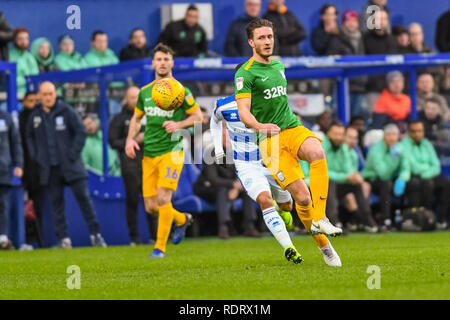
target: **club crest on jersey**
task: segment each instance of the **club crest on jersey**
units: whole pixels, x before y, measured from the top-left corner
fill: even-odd
[[[239,90],[243,89],[244,79],[243,77],[240,77],[236,79],[236,89]]]
[[[285,179],[285,178],[282,172],[283,171],[280,171],[276,174],[278,178],[282,183]]]
[[[55,118],[55,130],[61,131],[66,129],[65,123],[64,122],[64,118],[61,116],[59,116]]]
[[[279,70],[281,74],[284,79],[285,81],[286,79],[285,73],[281,70]]]

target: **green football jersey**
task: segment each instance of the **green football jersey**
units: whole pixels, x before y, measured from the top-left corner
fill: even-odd
[[[190,114],[196,110],[199,107],[189,89],[185,87],[185,99],[181,107],[175,110],[166,111],[160,108],[155,104],[152,98],[152,90],[155,81],[154,81],[140,90],[136,107],[135,112],[141,115],[146,114],[146,120],[144,138],[144,156],[150,157],[154,157],[173,151],[182,151],[182,137],[176,133],[172,140],[172,133],[167,133],[162,125],[166,121],[173,121],[177,122],[185,119],[185,114]]]
[[[287,93],[286,91],[287,83],[284,71],[285,71],[284,65],[279,61],[272,59],[271,64],[264,64],[255,61],[251,58],[239,68],[235,75],[235,94],[236,100],[243,98],[251,98],[251,107],[250,111],[254,116],[258,122],[275,124],[282,130],[295,127],[302,124],[295,115],[289,106]]]

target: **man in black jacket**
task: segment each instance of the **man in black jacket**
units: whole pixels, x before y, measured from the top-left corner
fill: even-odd
[[[28,199],[32,201],[35,214],[37,219],[38,235],[42,234],[42,188],[39,183],[39,165],[30,157],[27,144],[26,135],[26,125],[31,114],[34,110],[37,103],[37,94],[34,92],[27,92],[24,97],[22,102],[23,106],[23,110],[19,114],[19,129],[21,138],[24,157],[24,171],[22,179],[22,184],[27,194]],[[40,245],[42,246],[41,239],[37,239]]]
[[[0,61],[8,61],[9,56],[8,53],[8,44],[13,38],[13,30],[9,25],[3,12],[0,12]]]
[[[134,109],[137,103],[139,93],[140,89],[134,86],[128,89],[125,98],[126,102],[122,109],[121,113],[114,116],[109,125],[108,136],[108,141],[111,147],[118,151],[120,160],[122,176],[125,188],[126,206],[126,215],[128,226],[131,245],[140,244],[141,240],[138,231],[138,209],[139,197],[142,191],[142,168],[143,146],[143,140],[145,127],[143,125],[140,133],[136,138],[140,146],[140,150],[136,150],[136,158],[132,159],[125,154],[126,139],[128,135],[130,121],[134,113]],[[155,216],[147,214],[150,234],[152,241],[156,241],[157,224],[157,220]]]
[[[241,15],[229,25],[224,47],[225,56],[232,57],[247,57],[252,56],[253,52],[252,49],[248,43],[247,35],[243,31],[248,23],[255,18],[259,16],[261,9],[261,0],[245,0],[245,13]]]
[[[13,174],[20,179],[23,173],[23,154],[20,137],[19,133],[9,113],[0,110],[0,250],[14,249],[12,244],[7,235],[8,228],[7,223],[6,200],[7,195],[12,182],[11,168],[14,168]]]
[[[89,228],[91,242],[93,246],[107,247],[100,233],[99,227],[87,184],[87,173],[80,156],[86,138],[86,134],[84,126],[80,118],[74,110],[64,102],[57,99],[55,86],[50,82],[44,82],[40,85],[39,94],[42,105],[35,108],[28,121],[26,132],[29,156],[38,163],[40,171],[40,184],[48,187],[48,194],[50,198],[56,234],[60,241],[59,248],[71,248],[71,241],[68,235],[64,204],[64,185],[70,186],[73,192]]]
[[[201,58],[206,56],[207,52],[207,44],[206,33],[202,27],[198,24],[199,18],[199,12],[197,7],[191,4],[186,11],[185,18],[181,20],[170,22],[159,36],[158,43],[162,43],[167,45],[175,51],[175,57],[197,57]]]
[[[301,53],[299,45],[301,41],[305,40],[307,35],[305,29],[292,12],[288,10],[284,4],[285,0],[270,0],[267,12],[264,14],[263,18],[268,20],[274,23],[276,31],[276,38],[274,54],[282,56],[300,56]]]
[[[450,10],[440,16],[437,22],[436,31],[435,41],[436,45],[440,52],[450,52]]]
[[[150,57],[150,48],[147,44],[146,36],[144,30],[140,28],[135,28],[131,33],[129,39],[129,43],[127,47],[123,48],[120,52],[120,61],[126,61],[131,60],[142,59]]]

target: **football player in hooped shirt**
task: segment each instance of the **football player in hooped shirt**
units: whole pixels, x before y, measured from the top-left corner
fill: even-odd
[[[329,255],[330,260],[335,261],[335,266],[340,266],[341,262],[338,255],[327,238],[327,235],[335,236],[342,233],[342,229],[333,226],[326,217],[325,211],[328,192],[329,181],[324,151],[317,136],[302,125],[290,108],[286,91],[287,83],[282,63],[271,58],[274,45],[274,28],[272,22],[264,19],[255,19],[248,24],[246,28],[249,44],[253,49],[253,56],[238,69],[235,75],[235,94],[240,119],[246,126],[255,130],[258,145],[264,163],[277,183],[284,189],[290,192],[296,203],[296,211],[307,230],[311,232],[322,253]],[[300,166],[299,159],[308,161],[310,165],[310,192],[304,180],[304,175]],[[262,210],[273,207],[273,203],[267,203]]]
[[[154,48],[154,55],[152,63],[155,70],[155,81],[145,86],[140,91],[134,114],[130,122],[125,151],[128,157],[132,158],[136,157],[135,150],[140,147],[134,138],[138,135],[141,125],[142,118],[146,115],[146,126],[144,136],[144,155],[142,163],[143,179],[142,178],[144,200],[147,213],[158,215],[158,227],[155,247],[150,257],[152,258],[165,256],[167,242],[173,221],[176,226],[174,232],[172,242],[177,245],[183,238],[186,230],[192,219],[191,214],[179,212],[173,208],[171,201],[173,192],[177,189],[177,185],[184,162],[184,157],[181,138],[173,140],[171,134],[180,129],[190,127],[197,121],[202,122],[202,114],[189,89],[185,87],[185,99],[181,107],[170,111],[159,108],[152,99],[152,89],[156,80],[164,78],[172,78],[172,70],[174,63],[172,50],[167,45],[159,44]]]

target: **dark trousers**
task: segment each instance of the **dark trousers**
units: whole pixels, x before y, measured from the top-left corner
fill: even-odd
[[[66,182],[59,166],[52,166],[49,179],[48,192],[51,204],[53,220],[55,226],[57,238],[62,239],[68,237],[67,222],[65,212],[64,187],[68,185],[71,189],[78,203],[88,227],[90,234],[93,235],[99,233],[99,226],[87,185],[87,179],[79,179],[68,183]]]
[[[6,197],[9,191],[9,187],[5,185],[0,185],[0,235],[7,235],[8,230],[7,223],[6,200]]]
[[[380,212],[384,220],[391,219],[391,210],[392,202],[391,198],[393,187],[393,183],[391,180],[383,181],[379,179],[370,182],[373,193],[379,196],[379,200]]]
[[[229,199],[228,195],[229,189],[224,187],[215,188],[209,187],[205,187],[199,188],[197,187],[195,191],[196,194],[203,199],[208,202],[215,202],[217,210],[219,227],[231,221],[231,212],[233,201]],[[240,196],[243,202],[243,217],[244,229],[251,228],[254,226],[254,222],[258,219],[257,218],[256,210],[253,204],[253,200],[245,193],[241,193]]]
[[[36,233],[36,239],[30,237],[29,233],[26,234],[27,238],[26,240],[29,244],[32,241],[37,241],[41,247],[43,246],[42,231],[42,218],[43,196],[43,188],[31,188],[25,190],[28,194],[28,199],[32,201],[35,215],[36,221],[33,225]]]
[[[125,189],[126,205],[126,216],[129,233],[130,240],[135,243],[140,244],[141,241],[138,230],[138,211],[139,197],[141,193],[142,189],[142,176],[137,167],[136,170],[126,169],[128,170],[122,170],[122,176],[124,184]],[[149,227],[150,237],[152,240],[156,240],[157,226],[157,217],[149,214],[146,214],[147,219]]]
[[[412,177],[410,181],[407,184],[406,189],[408,197],[408,204],[412,207],[424,207],[431,210],[432,209],[434,200],[437,194],[439,197],[439,203],[437,213],[437,218],[438,222],[446,222],[448,218],[449,212],[450,180],[442,175],[436,177],[431,179],[422,179],[418,177]]]
[[[330,180],[327,202],[327,216],[333,224],[334,224],[340,221],[339,216],[339,208],[340,202],[347,194],[351,193],[355,196],[358,208],[356,212],[352,212],[359,221],[363,224],[367,226],[374,226],[375,224],[374,219],[373,221],[370,205],[368,201],[364,196],[363,190],[361,185],[346,183],[337,183]]]

